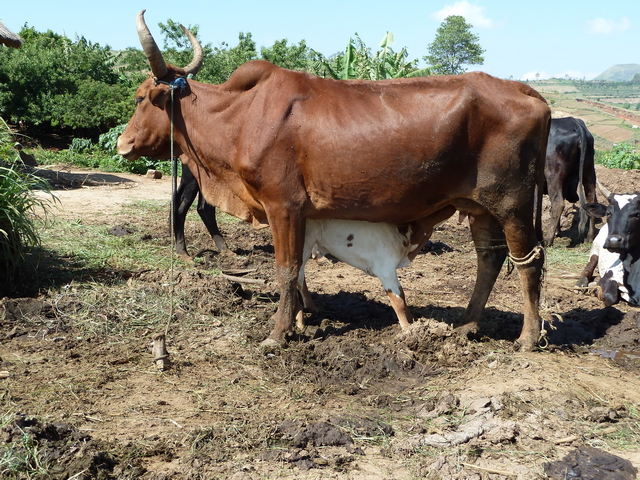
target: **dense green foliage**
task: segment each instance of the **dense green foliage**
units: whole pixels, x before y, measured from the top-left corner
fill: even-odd
[[[16,124],[20,124],[36,132],[56,130],[99,132],[104,131],[124,121],[132,112],[129,91],[121,82],[117,70],[113,68],[117,58],[108,47],[102,47],[81,37],[72,42],[69,38],[50,32],[41,33],[25,26],[20,33],[25,42],[19,50],[0,46],[0,116]]]
[[[604,153],[598,156],[598,162],[604,166],[610,168],[617,168],[629,170],[632,169],[640,169],[640,153],[634,149],[634,147],[628,143],[619,143],[613,147],[610,151]]]
[[[451,15],[446,18],[437,31],[435,41],[428,46],[429,55],[423,58],[433,66],[434,74],[457,75],[466,71],[463,65],[480,65],[485,61],[482,55],[484,51],[479,44],[479,36],[470,32],[472,25],[468,24],[463,16]]]

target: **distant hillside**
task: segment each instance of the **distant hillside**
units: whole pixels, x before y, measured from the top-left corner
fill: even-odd
[[[621,64],[619,65],[615,65],[611,67],[593,79],[594,80],[617,81],[628,81],[632,80],[635,74],[640,73],[640,64]]]

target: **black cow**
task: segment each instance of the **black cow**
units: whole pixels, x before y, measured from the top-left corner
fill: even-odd
[[[197,196],[198,197],[197,210],[200,216],[211,236],[218,250],[222,252],[228,249],[227,245],[217,225],[215,207],[207,203],[200,191],[199,186],[195,177],[187,165],[182,165],[182,175],[179,185],[172,198],[173,204],[173,226],[176,249],[177,253],[182,256],[189,256],[186,246],[184,234],[185,220],[189,209]]]
[[[581,119],[566,117],[551,120],[551,124],[546,153],[545,174],[546,188],[551,204],[551,221],[545,240],[547,246],[552,245],[556,234],[559,229],[560,220],[564,207],[564,200],[574,203],[580,200],[580,211],[579,232],[581,236],[585,235],[587,222],[590,222],[586,241],[592,241],[595,236],[595,219],[591,218],[584,210],[584,205],[587,201],[591,203],[596,202],[596,178],[594,164],[594,139]]]

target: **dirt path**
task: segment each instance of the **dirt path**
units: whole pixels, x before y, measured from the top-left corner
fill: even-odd
[[[58,214],[65,216],[92,214],[112,214],[118,212],[125,204],[143,200],[164,200],[169,202],[171,195],[171,177],[164,177],[157,179],[149,178],[145,175],[141,175],[121,173],[114,174],[71,168],[51,166],[42,169],[51,172],[47,177],[58,181],[60,188],[54,190],[54,195],[57,200]]]

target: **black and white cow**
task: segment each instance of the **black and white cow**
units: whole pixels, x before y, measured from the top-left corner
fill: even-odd
[[[598,203],[590,203],[585,205],[585,209],[594,217],[603,217],[606,223],[600,230],[593,242],[589,260],[578,281],[577,286],[586,287],[594,279],[594,272],[597,267],[600,278],[598,282],[599,289],[598,296],[606,306],[617,304],[622,299],[632,305],[640,305],[640,236],[640,195],[636,194],[623,195],[612,194],[599,184],[601,191],[608,198],[609,207]]]

